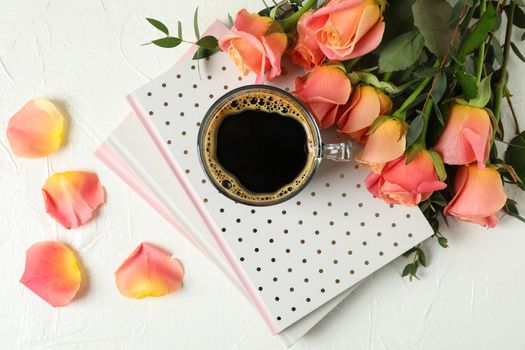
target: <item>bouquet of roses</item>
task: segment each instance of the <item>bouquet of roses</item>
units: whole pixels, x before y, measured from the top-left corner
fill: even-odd
[[[507,198],[503,187],[504,183],[525,189],[525,133],[520,133],[507,83],[509,78],[507,67],[512,55],[525,62],[525,58],[513,40],[513,27],[525,28],[525,2],[521,0],[459,0],[452,5],[446,0],[345,0],[315,1],[285,0],[254,14],[242,9],[233,20],[230,16],[231,34],[221,38],[200,37],[195,13],[195,32],[199,49],[193,58],[206,58],[220,50],[226,52],[245,75],[253,71],[257,76],[256,83],[270,81],[283,73],[280,60],[287,54],[293,63],[303,67],[305,74],[296,79],[294,95],[313,113],[320,128],[336,127],[340,137],[352,139],[363,146],[355,160],[371,169],[365,183],[371,194],[393,205],[419,206],[431,224],[440,245],[448,246],[438,227],[450,216],[489,227],[498,225],[497,213],[502,210],[524,222],[513,200]],[[504,98],[509,105],[517,136],[510,141],[504,155],[499,155],[495,143],[505,144],[501,112]],[[174,47],[184,42],[180,24],[177,36],[171,36],[167,27],[158,20],[147,20],[167,36],[151,42],[157,46]],[[405,255],[415,254],[412,263],[405,266],[404,276],[415,277],[418,267],[427,263],[421,247],[415,247]],[[498,39],[501,22],[507,22],[502,44]]]

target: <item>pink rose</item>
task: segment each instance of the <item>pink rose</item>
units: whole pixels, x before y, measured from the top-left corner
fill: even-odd
[[[444,214],[454,216],[462,220],[477,223],[484,226],[493,227],[499,223],[495,213],[502,209],[506,202],[507,198],[504,192],[501,177],[497,170],[491,167],[481,168],[475,165],[464,165],[459,168],[456,174],[454,187],[455,187],[455,196],[444,209]]]
[[[447,185],[443,182],[439,181],[438,175],[436,171],[429,151],[425,150],[420,150],[410,163],[406,164],[405,157],[389,162],[382,170],[380,174],[370,173],[366,179],[366,185],[368,189],[374,196],[382,199],[389,204],[401,204],[407,206],[414,206],[429,198],[434,191],[444,189]]]
[[[309,33],[315,37],[320,48],[327,57],[332,60],[346,60],[365,55],[378,47],[382,39],[385,27],[382,15],[385,5],[385,0],[330,0],[326,5],[312,14],[306,17],[305,22],[305,26]]]
[[[485,167],[484,162],[488,159],[490,150],[490,141],[493,131],[490,117],[486,110],[477,107],[455,104],[450,107],[446,124],[443,132],[433,148],[440,154],[443,159],[444,163],[454,165],[463,165],[478,160],[478,166]]]
[[[281,74],[281,58],[285,51],[287,46],[287,37],[276,22],[269,17],[260,16],[257,14],[251,14],[244,9],[238,13],[234,24],[232,28],[233,35],[228,35],[220,39],[219,44],[221,50],[226,51],[245,76],[251,71],[255,72],[257,76],[256,84],[264,83],[265,74],[270,81]]]
[[[396,159],[402,156],[406,147],[406,140],[407,124],[403,121],[392,118],[388,118],[371,132],[363,149],[356,157],[357,161],[370,167],[373,172],[380,173],[386,163]]]
[[[369,128],[378,117],[389,114],[392,110],[393,104],[389,96],[371,86],[360,84],[355,90],[349,102],[347,103],[346,108],[342,108],[342,112],[338,117],[337,123],[339,132],[348,135],[358,142],[362,142],[366,140],[366,134]]]
[[[346,104],[349,99],[352,89],[350,81],[343,69],[337,66],[320,66],[312,72],[302,77],[298,77],[295,82],[295,91],[293,94],[312,112],[320,128],[323,129],[332,126],[335,122],[338,110],[342,105]]]
[[[319,47],[315,37],[309,33],[305,26],[305,21],[315,12],[311,10],[302,15],[297,24],[298,39],[296,44],[290,53],[293,63],[301,66],[306,72],[310,72],[322,63],[326,57]]]

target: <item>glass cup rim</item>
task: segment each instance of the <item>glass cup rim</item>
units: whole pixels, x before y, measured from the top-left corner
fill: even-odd
[[[224,94],[215,101],[206,112],[199,127],[197,142],[198,155],[200,165],[206,175],[215,188],[219,190],[223,195],[237,203],[253,206],[268,206],[278,204],[293,198],[305,188],[314,176],[318,169],[322,158],[322,140],[320,130],[315,119],[310,111],[306,108],[304,104],[289,92],[283,89],[274,86],[261,84],[252,84],[236,88]],[[302,113],[309,121],[315,140],[314,140],[316,151],[314,158],[313,168],[308,177],[290,194],[274,200],[265,202],[263,201],[259,202],[244,199],[234,195],[230,192],[224,189],[215,179],[211,174],[206,164],[203,154],[203,137],[209,121],[216,115],[217,111],[236,95],[251,90],[268,90],[268,91],[281,94],[288,98],[299,106]]]

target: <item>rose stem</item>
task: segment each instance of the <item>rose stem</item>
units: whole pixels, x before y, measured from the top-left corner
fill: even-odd
[[[479,48],[478,51],[477,61],[476,68],[476,77],[478,84],[480,83],[482,74],[483,73],[485,54],[485,47],[486,45],[484,41]],[[485,12],[487,7],[486,0],[481,0],[480,3],[480,18]]]
[[[283,29],[284,33],[289,31],[294,27],[301,16],[312,7],[318,1],[316,0],[309,0],[304,6],[300,8],[297,12],[290,16],[280,21],[279,22],[279,23]]]
[[[507,67],[509,59],[510,54],[513,25],[513,21],[514,17],[516,4],[512,1],[510,13],[508,16],[505,38],[504,51],[504,55],[503,60],[500,71],[498,81],[495,88],[494,108],[495,126],[493,129],[492,142],[493,143],[496,135],[496,131],[501,115],[502,100],[505,86],[506,86],[506,81]]]

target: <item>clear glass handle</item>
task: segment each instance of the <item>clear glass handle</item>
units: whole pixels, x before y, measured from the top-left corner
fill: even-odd
[[[323,144],[322,151],[323,158],[325,158],[336,161],[348,161],[352,160],[352,142],[343,142],[341,143],[327,144]]]

